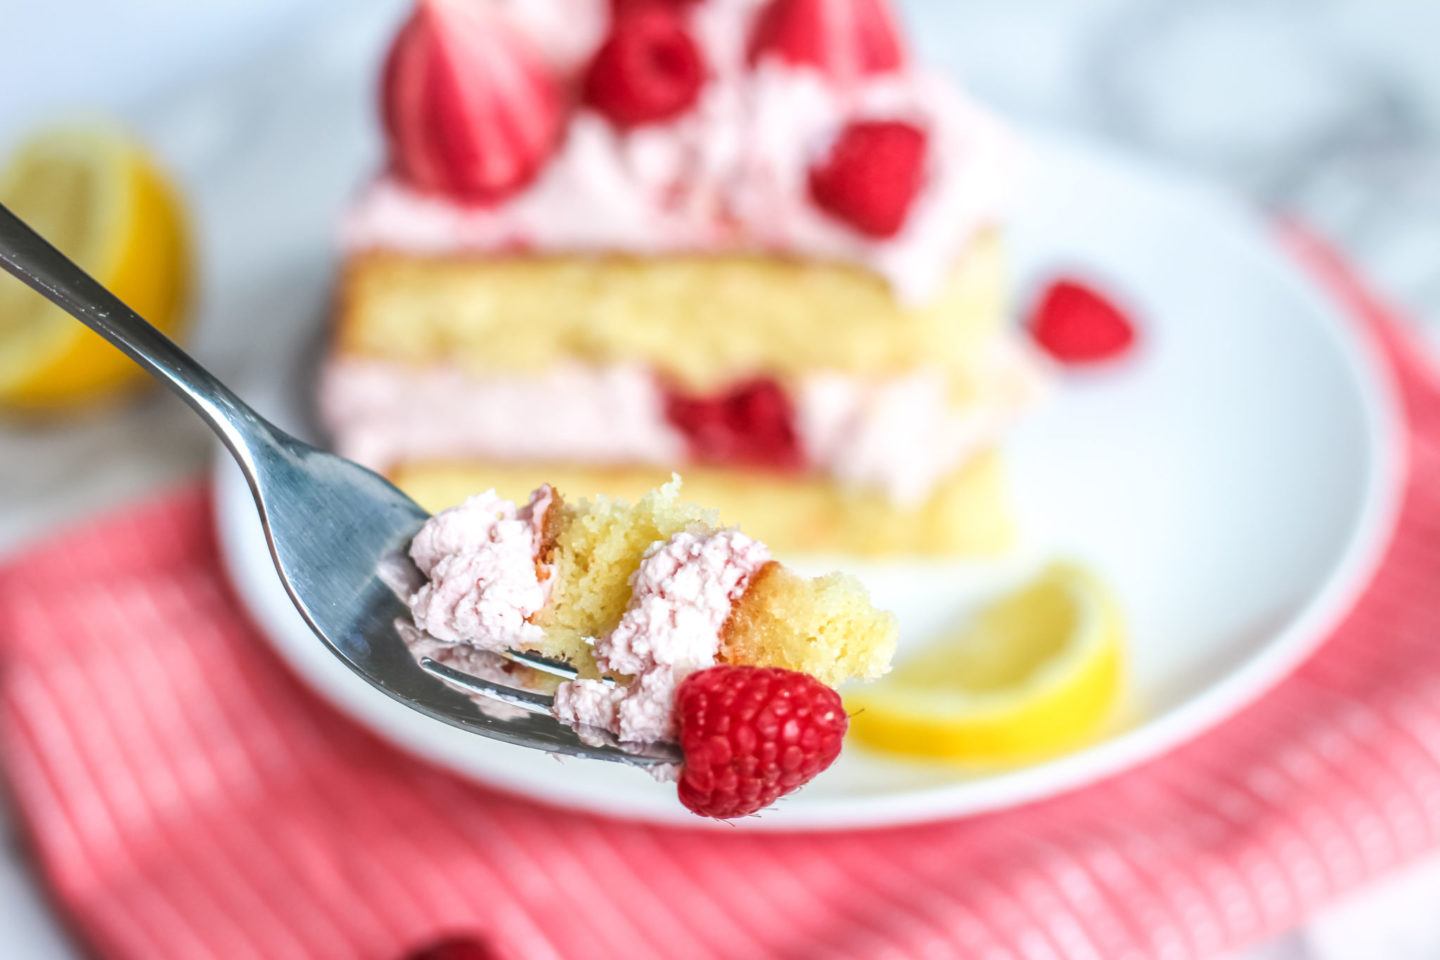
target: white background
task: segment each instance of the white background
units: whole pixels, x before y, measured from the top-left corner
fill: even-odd
[[[1015,115],[1104,134],[1168,161],[1203,169],[1268,206],[1299,214],[1331,235],[1430,333],[1440,324],[1440,160],[1440,4],[1421,0],[911,0],[903,5],[923,54],[959,73],[983,96]],[[213,230],[214,222],[266,235],[266,207],[255,202],[297,157],[252,157],[240,168],[248,128],[302,118],[305,98],[339,86],[363,91],[379,45],[406,5],[400,0],[3,0],[0,4],[0,149],[35,124],[79,111],[115,114],[147,134],[182,180],[212,185],[199,216],[203,272],[224,281],[207,289],[194,349],[223,376],[240,381],[265,376],[263,324],[323,307],[325,266],[312,261],[325,238],[276,235],[263,257]],[[208,456],[208,438],[179,405],[158,397],[122,414],[41,430],[0,426],[0,551],[42,533],[63,520],[193,472]],[[1251,955],[1255,960],[1403,960],[1440,957],[1440,865],[1428,865],[1365,892]],[[0,856],[0,954],[9,960],[73,957],[31,878],[16,838]],[[336,169],[351,169],[377,151],[369,101],[357,97],[350,112],[334,117]],[[338,209],[350,185],[338,177],[333,189],[294,197],[275,191],[270,202]]]

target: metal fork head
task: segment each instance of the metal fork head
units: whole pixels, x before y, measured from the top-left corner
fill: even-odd
[[[276,431],[269,442],[251,444],[241,462],[256,498],[270,549],[288,593],[317,636],[353,671],[391,697],[435,719],[495,740],[554,753],[615,761],[646,767],[680,762],[678,748],[668,743],[621,743],[604,732],[587,730],[584,737],[550,715],[552,697],[498,684],[433,663],[422,669],[405,642],[401,628],[412,621],[406,598],[424,582],[408,555],[409,543],[429,515],[384,478],[352,462],[318,450]],[[487,714],[469,694],[524,708],[524,713]],[[512,653],[509,658],[549,673],[564,672],[557,664]]]

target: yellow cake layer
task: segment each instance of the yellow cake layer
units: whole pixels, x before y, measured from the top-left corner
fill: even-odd
[[[879,378],[937,365],[965,378],[972,356],[999,332],[1005,312],[1005,273],[999,237],[992,233],[978,238],[936,299],[921,308],[908,308],[896,300],[884,278],[854,265],[754,255],[631,257],[610,256],[432,257],[380,251],[356,255],[346,264],[340,284],[335,349],[340,354],[383,358],[413,365],[452,363],[476,375],[544,371],[563,361],[635,364],[658,370],[691,390],[714,390],[745,376],[764,374],[784,378],[824,371]]]
[[[853,490],[821,478],[788,477],[713,468],[688,468],[683,471],[685,499],[717,509],[721,523],[739,526],[748,534],[781,552],[834,552],[864,555],[984,556],[999,553],[1009,546],[1013,533],[999,457],[989,454],[974,458],[969,465],[942,483],[930,499],[916,508],[899,507],[877,493]],[[560,464],[466,463],[404,464],[392,471],[393,480],[430,511],[448,508],[475,492],[494,487],[500,495],[523,503],[532,489],[546,481],[575,497],[612,496],[635,499],[669,479],[668,471],[646,468],[602,468]]]
[[[679,498],[677,484],[669,483],[633,501],[608,497],[562,499],[546,522],[548,560],[553,570],[550,600],[534,622],[544,628],[544,639],[532,648],[551,658],[569,661],[582,676],[599,676],[589,639],[606,635],[616,627],[631,601],[630,581],[649,548],[683,531],[716,526],[715,512]],[[833,686],[849,679],[873,679],[885,672],[895,648],[898,630],[893,615],[875,609],[857,580],[839,573],[809,580],[775,562],[761,568],[736,603],[722,632],[721,661],[804,670]]]

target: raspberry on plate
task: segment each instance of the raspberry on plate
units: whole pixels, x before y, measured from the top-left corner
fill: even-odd
[[[1045,292],[1029,321],[1031,335],[1040,347],[1061,363],[1079,365],[1105,362],[1122,356],[1132,348],[1137,335],[1133,323],[1115,303],[1089,285],[1072,279],[1056,280]]]

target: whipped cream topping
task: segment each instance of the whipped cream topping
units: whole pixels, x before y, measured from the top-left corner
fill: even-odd
[[[323,370],[318,392],[320,415],[341,454],[380,471],[398,462],[480,457],[511,460],[560,461],[613,464],[661,464],[681,461],[686,448],[684,439],[665,419],[663,397],[651,373],[626,364],[597,367],[566,363],[537,376],[496,376],[477,380],[452,367],[409,367],[381,360],[342,358],[330,361]]]
[[[623,740],[648,741],[675,739],[674,697],[679,684],[690,673],[715,664],[723,628],[733,606],[755,573],[771,559],[767,547],[735,530],[729,529],[708,533],[682,532],[650,547],[630,581],[632,593],[627,609],[613,631],[594,642],[594,655],[602,672],[630,676],[630,682],[611,686],[603,681],[584,679],[563,683],[555,694],[555,715],[564,722],[607,729]]]
[[[548,601],[551,571],[537,563],[546,515],[555,497],[549,485],[537,489],[524,509],[498,496],[493,490],[468,498],[463,504],[435,515],[423,525],[411,544],[410,557],[429,581],[408,600],[416,627],[442,644],[463,644],[482,650],[498,651],[525,646],[542,638],[541,628],[529,621]]]
[[[412,368],[379,360],[340,358],[330,361],[321,383],[321,413],[340,453],[380,471],[405,461],[483,458],[510,461],[559,461],[606,465],[674,466],[686,461],[686,439],[665,417],[664,394],[655,376],[636,368],[565,366],[539,377],[472,378],[456,370]],[[810,470],[856,488],[878,490],[900,505],[920,504],[953,471],[998,440],[1010,424],[1037,400],[1047,378],[1031,352],[1004,339],[975,362],[975,398],[958,407],[950,396],[950,376],[938,370],[918,370],[899,378],[871,381],[830,373],[813,374],[788,387],[794,402],[797,433]]]
[[[918,304],[932,299],[976,232],[998,221],[1008,202],[1018,157],[1014,142],[999,122],[939,77],[914,68],[872,78],[851,89],[837,91],[812,70],[768,60],[753,68],[745,60],[745,42],[757,3],[753,0],[712,0],[693,6],[689,26],[707,57],[711,77],[694,108],[672,121],[624,132],[582,107],[570,121],[565,142],[532,185],[495,207],[468,206],[414,192],[392,176],[382,176],[359,196],[341,227],[347,250],[396,249],[420,254],[525,251],[662,253],[764,250],[858,263],[887,278],[902,301]],[[898,237],[871,239],[826,216],[808,197],[808,171],[847,121],[884,119],[909,121],[927,132],[930,147],[925,183]],[[538,7],[514,18],[554,62],[583,63],[603,36],[591,17],[609,0],[568,0],[578,25],[558,51],[546,23],[558,16],[555,0],[537,0]]]

